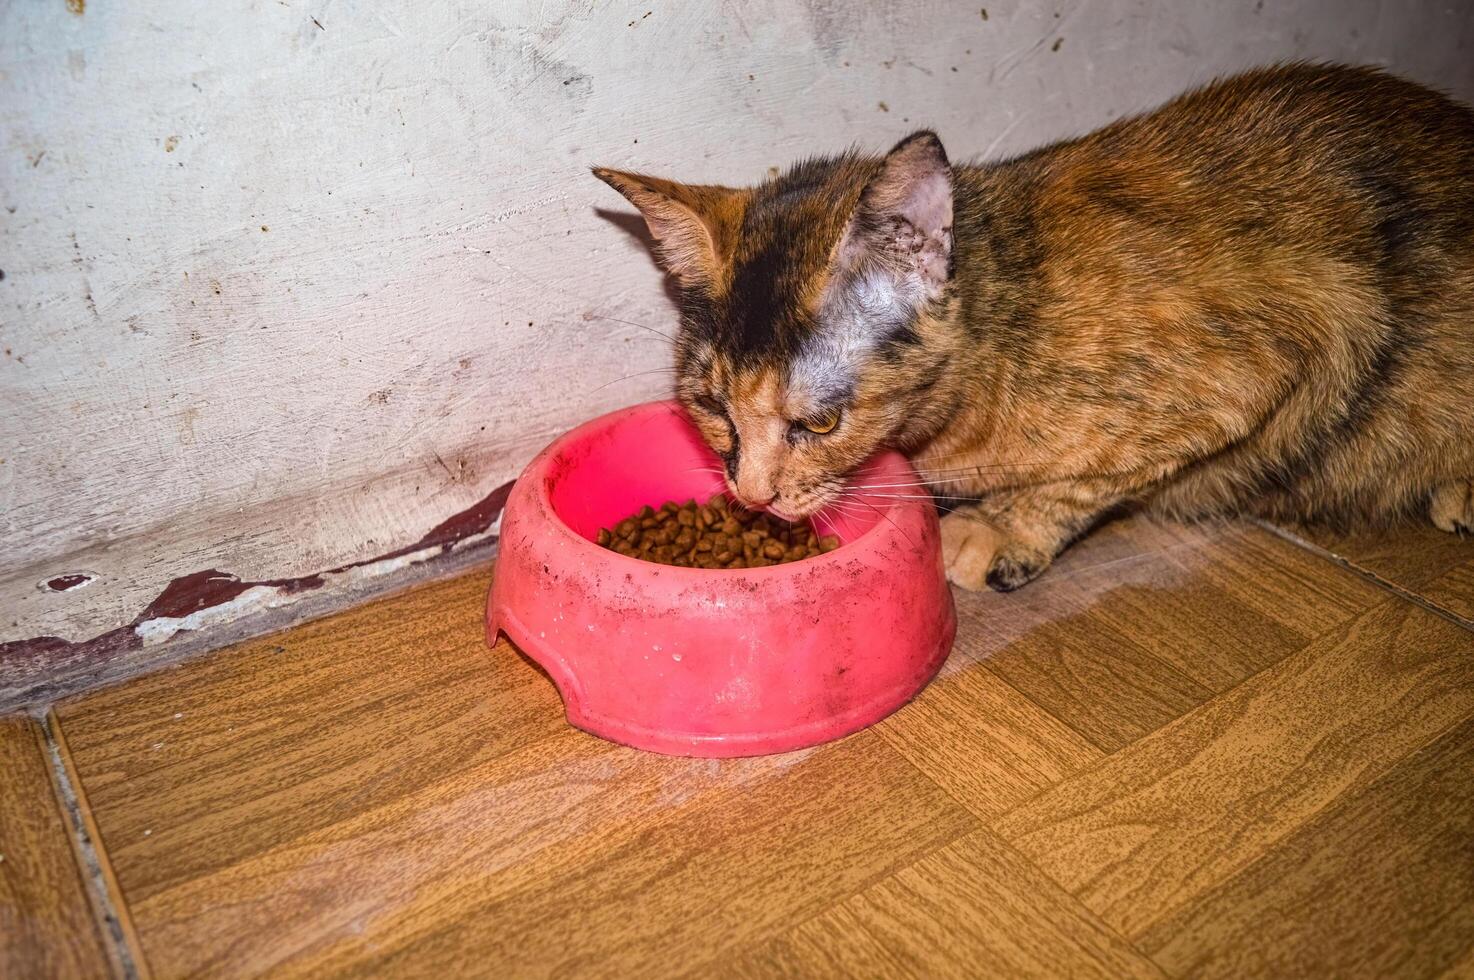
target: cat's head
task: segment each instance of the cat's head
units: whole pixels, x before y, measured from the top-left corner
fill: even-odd
[[[679,286],[681,322],[676,351],[677,395],[725,466],[728,485],[740,501],[791,518],[806,517],[837,498],[846,476],[881,446],[903,446],[934,434],[947,410],[938,401],[955,343],[949,323],[954,178],[941,142],[926,130],[905,139],[882,159],[851,154],[803,162],[752,189],[691,185],[608,169],[593,171],[640,209],[656,242],[658,255]]]

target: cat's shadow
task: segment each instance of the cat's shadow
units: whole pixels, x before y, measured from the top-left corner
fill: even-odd
[[[607,221],[640,243],[650,255],[652,262],[656,262],[655,242],[643,218],[637,213],[610,210],[596,207],[594,211],[597,216]],[[679,309],[679,290],[674,278],[662,271],[662,288],[673,309]]]

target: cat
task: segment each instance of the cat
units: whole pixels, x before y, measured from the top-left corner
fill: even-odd
[[[946,575],[964,589],[1014,590],[1039,576],[1065,547],[1114,511],[1139,506],[1180,518],[1243,514],[1301,522],[1391,522],[1419,512],[1447,532],[1474,530],[1474,110],[1379,69],[1294,62],[1218,80],[1145,113],[1002,162],[952,165],[936,133],[918,130],[881,157],[851,151],[804,161],[750,189],[687,184],[599,167],[593,172],[641,210],[659,259],[676,280],[680,325],[675,347],[677,396],[725,467],[729,488],[740,501],[794,520],[851,497],[880,507],[892,497],[931,490],[939,501],[966,500],[941,518]],[[846,489],[846,476],[880,446],[911,454],[926,487]]]

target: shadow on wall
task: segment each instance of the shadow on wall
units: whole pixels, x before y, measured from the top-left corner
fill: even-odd
[[[602,208],[594,208],[595,215],[613,225],[640,243],[650,254],[653,262],[656,256],[655,241],[651,235],[643,218],[636,213],[612,211]],[[679,291],[673,277],[667,275],[662,277],[662,286],[666,296],[673,308],[679,309]]]

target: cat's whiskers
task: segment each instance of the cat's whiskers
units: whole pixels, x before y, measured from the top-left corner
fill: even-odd
[[[676,344],[676,338],[664,332],[645,324],[603,314],[589,313],[588,318],[606,320],[646,330],[664,338],[671,342]]]
[[[958,483],[970,481],[971,477],[962,476],[935,480],[925,480],[897,483],[869,484],[853,484],[849,486],[854,489],[883,489],[930,486],[948,483]]]
[[[660,368],[639,372],[621,377],[600,385],[590,390],[590,394],[600,391],[610,386],[624,381],[655,374],[674,374],[677,370],[673,367]]]
[[[944,473],[981,473],[987,471],[1000,471],[1024,469],[1044,465],[1044,461],[1019,461],[1004,463],[982,463],[968,466],[958,467],[937,468],[924,465],[916,464],[919,472]]]

